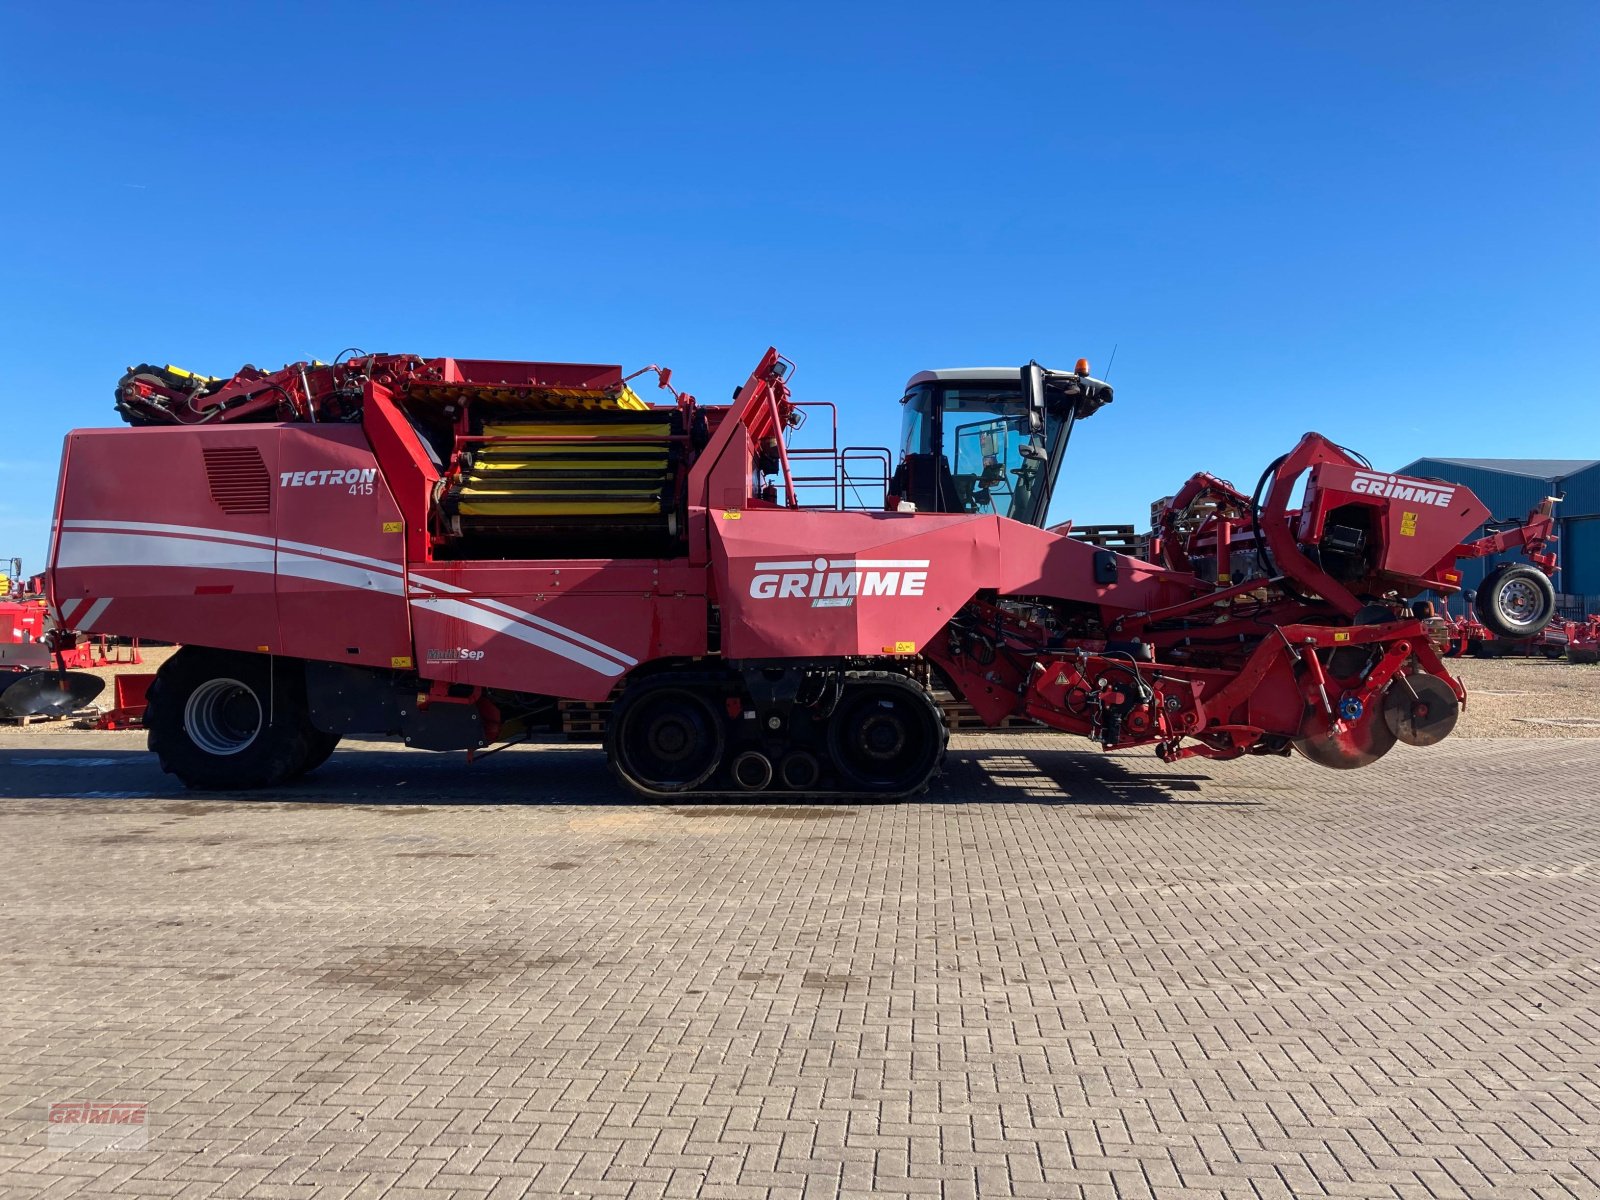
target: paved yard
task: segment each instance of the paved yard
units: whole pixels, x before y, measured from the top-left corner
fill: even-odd
[[[924,802],[895,806],[639,806],[622,801],[590,747],[516,748],[475,765],[372,745],[341,753],[302,790],[218,801],[179,793],[138,750],[139,734],[0,733],[0,1196],[485,1196],[1592,1197],[1600,1188],[1600,741],[1457,739],[1431,752],[1399,748],[1375,769],[1339,774],[1284,760],[1166,767],[1146,754],[1103,757],[1047,735],[962,738],[943,784]],[[48,1105],[78,1100],[148,1103],[148,1150],[50,1149]]]

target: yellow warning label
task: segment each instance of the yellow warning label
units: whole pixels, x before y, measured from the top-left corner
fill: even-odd
[[[738,520],[742,518],[742,511],[734,509],[724,510],[723,515],[724,520]]]
[[[883,645],[882,652],[886,654],[916,654],[916,646],[914,642],[908,641],[898,641],[890,645]]]
[[[413,667],[413,658],[410,656],[391,656],[391,668],[396,669],[409,669]]]
[[[1350,634],[1347,632],[1335,632],[1332,639],[1336,642],[1350,641]]]
[[[385,534],[399,533],[403,532],[403,522],[399,521],[387,521],[383,523],[382,530]]]
[[[1400,529],[1400,536],[1415,537],[1418,513],[1409,511],[1403,511]]]

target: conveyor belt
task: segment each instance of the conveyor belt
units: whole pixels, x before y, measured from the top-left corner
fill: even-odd
[[[451,530],[464,538],[488,536],[548,538],[574,534],[602,537],[608,533],[675,535],[681,443],[681,418],[675,410],[612,408],[601,418],[592,412],[519,413],[481,422],[483,442],[467,441],[460,474],[452,480],[439,504]]]

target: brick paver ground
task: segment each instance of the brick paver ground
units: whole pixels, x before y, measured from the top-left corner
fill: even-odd
[[[372,747],[340,755],[301,790],[219,801],[181,794],[135,749],[138,735],[0,736],[0,1196],[280,1197],[820,1197],[1600,1197],[1600,742],[1459,740],[1344,774],[1282,759],[1167,767],[1145,754],[1104,757],[1048,736],[962,738],[940,787],[919,804],[635,806],[618,795],[592,748],[515,748],[463,771],[459,760]],[[75,1099],[148,1101],[149,1149],[93,1153],[47,1147],[46,1106]]]

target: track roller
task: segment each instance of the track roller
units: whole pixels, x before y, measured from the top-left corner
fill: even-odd
[[[729,774],[734,784],[741,790],[755,792],[764,790],[772,783],[774,772],[772,762],[766,755],[757,750],[747,750],[734,757],[730,765]]]
[[[791,791],[805,792],[815,788],[821,779],[822,770],[820,762],[814,754],[807,750],[795,749],[787,753],[780,762],[778,771],[780,780],[785,788]]]

